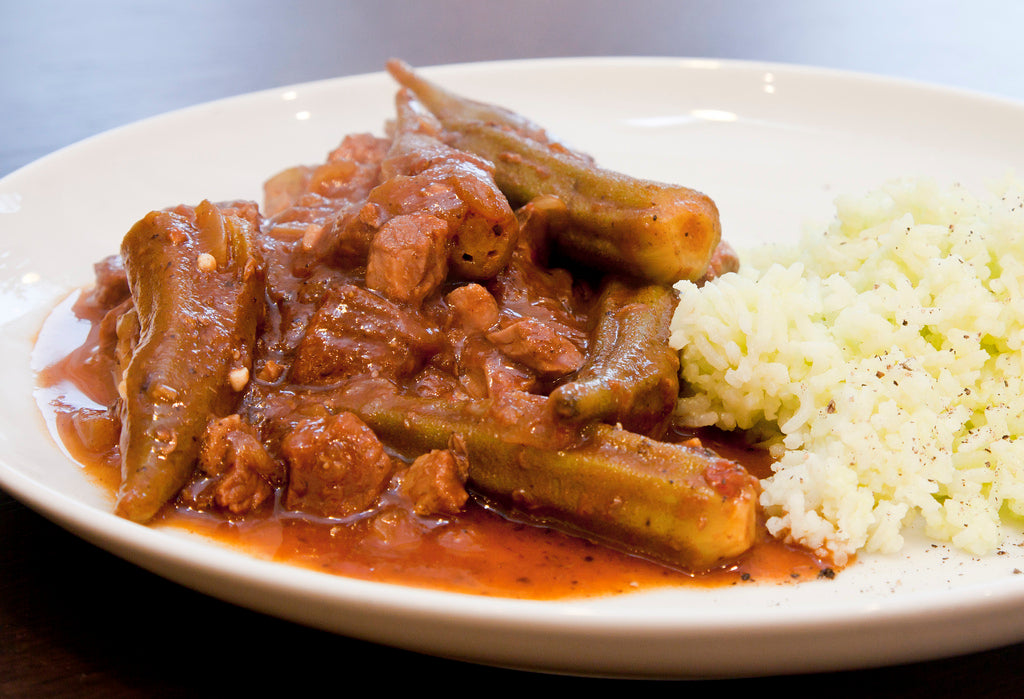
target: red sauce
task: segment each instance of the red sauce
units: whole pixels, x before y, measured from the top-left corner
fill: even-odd
[[[763,529],[755,546],[730,566],[712,572],[695,574],[672,569],[553,529],[512,521],[476,502],[455,519],[426,521],[411,514],[396,498],[385,498],[378,511],[344,521],[319,519],[287,512],[275,504],[238,521],[182,508],[167,508],[155,525],[184,528],[267,559],[354,578],[483,595],[535,599],[557,599],[606,595],[667,586],[693,585],[712,586],[766,582],[793,582],[831,574],[832,568],[806,551],[776,542]],[[107,402],[111,390],[102,370],[85,362],[95,335],[95,318],[76,323],[70,301],[57,309],[40,338],[36,356],[64,357],[47,365],[40,373],[39,405],[50,419],[51,429],[73,458],[82,463],[97,484],[113,493],[121,476],[117,450],[93,451],[77,425],[76,414]],[[724,456],[739,461],[760,478],[771,470],[767,453],[747,447],[728,435],[705,433],[675,435],[680,439],[699,438]]]

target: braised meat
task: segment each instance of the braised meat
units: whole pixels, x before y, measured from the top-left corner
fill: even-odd
[[[149,213],[126,235],[120,254],[96,265],[96,287],[86,299],[102,318],[95,359],[114,385],[107,410],[81,416],[100,442],[119,432],[123,473],[116,512],[144,524],[166,506],[217,512],[232,519],[270,510],[347,524],[399,502],[418,518],[456,518],[476,496],[515,516],[557,526],[675,566],[698,570],[719,565],[751,546],[756,515],[756,481],[739,466],[699,446],[660,442],[678,397],[678,358],[665,341],[674,298],[673,273],[708,278],[735,268],[734,255],[719,244],[716,211],[693,191],[641,182],[595,168],[592,159],[551,141],[542,129],[498,109],[464,101],[446,102],[409,73],[392,67],[403,84],[386,136],[350,135],[320,164],[292,167],[268,179],[262,209],[249,202],[199,203]],[[474,134],[485,133],[488,145],[509,142],[511,150],[489,155]],[[647,195],[657,198],[655,209],[625,210]],[[545,192],[542,168],[551,166],[555,189]],[[559,188],[578,174],[582,188],[571,193]],[[664,215],[675,221],[668,227],[642,219]],[[674,239],[673,226],[685,228],[685,245]]]

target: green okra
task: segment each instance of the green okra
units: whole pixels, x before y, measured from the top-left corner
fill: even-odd
[[[721,240],[721,226],[717,207],[708,196],[691,188],[635,178],[595,166],[591,159],[547,139],[543,130],[508,110],[459,97],[426,80],[400,61],[389,61],[388,70],[399,83],[414,93],[451,135],[452,144],[489,160],[495,166],[495,180],[513,206],[520,206],[539,196],[556,196],[564,205],[571,224],[555,232],[557,246],[570,257],[599,269],[632,276],[654,283],[671,284],[682,279],[696,281],[705,276],[713,252]]]
[[[527,516],[611,546],[692,572],[715,568],[746,551],[754,542],[757,505],[756,481],[741,466],[699,446],[661,442],[608,425],[595,424],[582,431],[578,439],[559,448],[517,441],[487,416],[486,407],[475,401],[439,404],[426,399],[379,395],[338,402],[332,409],[352,410],[389,444],[410,456],[447,447],[454,435],[463,443],[469,463],[469,486],[478,493]]]
[[[656,435],[664,429],[678,398],[679,384],[679,355],[668,346],[669,325],[676,305],[676,297],[670,288],[659,285],[634,286],[618,278],[610,278],[605,283],[595,309],[596,320],[587,361],[570,379],[553,390],[549,399],[555,412],[560,417],[575,422],[602,421],[620,424],[631,431]]]
[[[164,505],[175,497],[193,472],[203,432],[210,417],[227,415],[233,409],[248,378],[257,327],[264,303],[262,263],[251,238],[255,225],[255,207],[221,208],[205,201],[193,209],[186,207],[151,213],[135,224],[124,238],[121,250],[138,322],[123,324],[139,334],[124,343],[133,346],[122,372],[120,394],[122,477],[115,512],[138,523],[150,521]]]

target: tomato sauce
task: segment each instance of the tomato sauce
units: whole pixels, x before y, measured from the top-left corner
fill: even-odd
[[[551,528],[511,519],[481,501],[473,501],[461,514],[448,518],[416,517],[396,494],[387,492],[376,509],[344,520],[322,519],[288,511],[275,501],[240,519],[174,506],[166,508],[153,525],[184,529],[263,558],[341,576],[441,590],[501,597],[542,600],[594,597],[673,586],[714,586],[761,583],[785,583],[832,575],[832,566],[807,551],[775,541],[761,526],[757,543],[741,558],[718,570],[696,574],[675,569]],[[100,451],[91,445],[105,440],[92,434],[96,429],[94,420],[84,432],[78,419],[84,411],[97,410],[111,399],[107,369],[89,364],[97,319],[76,319],[72,299],[56,310],[39,340],[36,357],[60,357],[40,371],[38,401],[56,438],[99,486],[114,493],[120,479],[120,459],[116,448]],[[745,446],[728,434],[680,432],[672,437],[683,440],[696,436],[723,455],[741,463],[761,478],[771,470],[767,453]]]

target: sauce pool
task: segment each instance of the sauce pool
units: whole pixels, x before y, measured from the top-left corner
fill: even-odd
[[[326,520],[286,511],[275,502],[239,520],[178,506],[166,508],[153,525],[180,528],[212,539],[255,556],[340,576],[441,590],[499,597],[542,600],[594,597],[674,586],[709,586],[794,582],[832,575],[833,567],[804,550],[775,541],[761,526],[756,544],[738,560],[716,571],[695,573],[677,570],[553,529],[510,519],[474,500],[455,518],[423,518],[412,514],[399,498],[387,493],[376,510],[345,520]],[[35,353],[40,372],[37,399],[55,437],[95,482],[113,496],[120,479],[120,459],[116,449],[96,450],[89,432],[80,429],[79,417],[87,411],[98,411],[112,399],[108,371],[91,363],[98,319],[77,316],[73,297],[56,309],[41,333]],[[730,436],[703,432],[673,435],[681,440],[697,437],[724,456],[742,463],[754,476],[763,477],[771,470],[766,452],[747,447]]]

